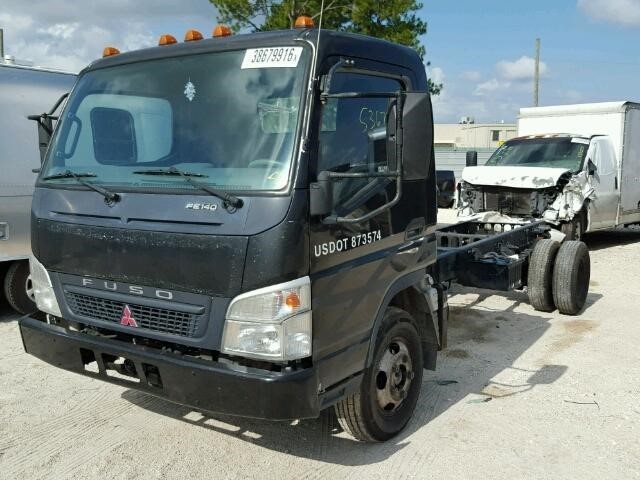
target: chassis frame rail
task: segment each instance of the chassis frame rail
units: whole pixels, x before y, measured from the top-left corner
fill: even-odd
[[[550,237],[550,226],[543,221],[537,221],[525,224],[504,222],[488,222],[474,220],[449,226],[436,231],[438,256],[435,273],[439,282],[455,282],[465,286],[487,289],[505,291],[522,288],[526,283],[529,257],[537,240]]]

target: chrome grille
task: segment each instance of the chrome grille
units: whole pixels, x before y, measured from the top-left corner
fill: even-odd
[[[74,314],[106,322],[120,323],[125,305],[128,305],[131,311],[131,315],[137,323],[138,327],[156,332],[164,333],[186,337],[194,337],[197,330],[199,317],[195,314],[122,302],[71,292],[65,292],[66,299],[70,309]]]

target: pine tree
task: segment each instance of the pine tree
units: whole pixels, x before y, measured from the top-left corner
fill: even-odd
[[[387,40],[414,48],[423,59],[426,51],[419,38],[427,32],[427,23],[418,16],[417,12],[422,8],[422,4],[414,0],[325,0],[323,23],[324,28],[367,35]],[[246,29],[253,31],[261,31],[293,28],[296,18],[302,15],[312,16],[317,24],[320,14],[321,0],[255,0],[210,0],[217,8],[220,14],[219,20],[230,25],[236,31]],[[429,89],[433,96],[439,94],[443,84],[435,84],[429,81]]]

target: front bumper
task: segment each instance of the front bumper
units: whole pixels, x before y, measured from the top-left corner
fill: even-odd
[[[273,420],[284,420],[318,417],[320,410],[317,371],[313,368],[283,373],[244,368],[240,371],[226,364],[198,359],[164,352],[160,350],[70,331],[58,326],[51,325],[31,317],[23,317],[19,323],[23,344],[26,352],[56,367],[145,392],[195,409],[232,415]],[[130,373],[135,371],[135,377],[113,376],[112,363],[115,358],[127,361]],[[86,366],[94,362],[98,370],[89,371]]]

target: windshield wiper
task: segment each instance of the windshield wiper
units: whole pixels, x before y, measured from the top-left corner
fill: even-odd
[[[192,177],[207,177],[207,175],[196,173],[188,172],[180,170],[175,167],[170,167],[166,169],[139,170],[133,172],[134,174],[145,175],[156,175],[179,176],[183,177],[188,183],[198,189],[206,192],[223,200],[223,205],[228,211],[230,206],[234,209],[241,208],[244,204],[243,200],[227,192],[222,191],[201,183],[193,179]]]
[[[64,172],[43,177],[42,180],[44,181],[56,179],[73,178],[80,184],[102,195],[104,197],[106,205],[112,205],[120,200],[120,195],[112,192],[102,187],[96,185],[84,179],[90,177],[97,177],[96,174],[88,172],[72,172],[71,170],[67,170]]]
[[[167,169],[156,169],[140,170],[132,172],[135,174],[153,175],[162,176],[179,176],[181,173],[178,171],[174,171],[175,167],[171,167]],[[207,175],[199,173],[188,172],[186,171],[181,171],[183,175],[190,177],[208,177]]]

